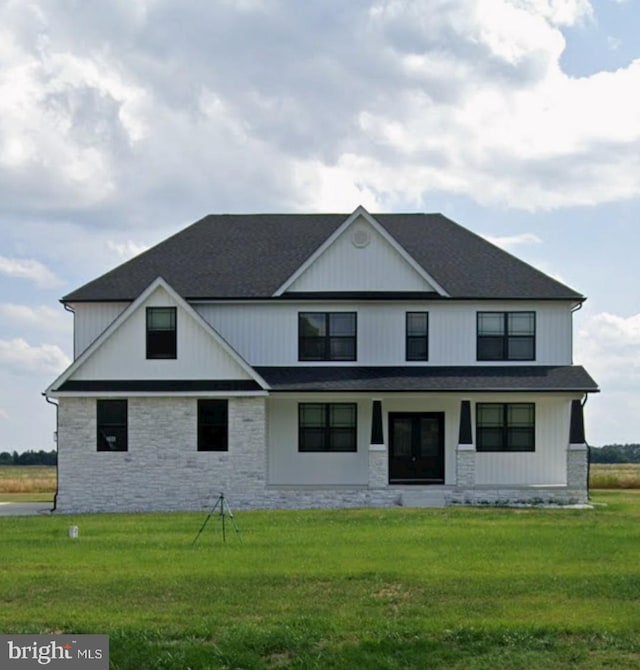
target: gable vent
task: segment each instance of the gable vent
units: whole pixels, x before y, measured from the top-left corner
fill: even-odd
[[[358,228],[354,230],[351,236],[351,240],[353,245],[358,248],[362,248],[367,247],[371,240],[371,236],[369,231],[364,228]]]

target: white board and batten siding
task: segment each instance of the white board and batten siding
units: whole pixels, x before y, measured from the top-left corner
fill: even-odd
[[[98,303],[76,303],[70,305],[74,312],[74,358],[80,356],[85,349],[129,306],[129,302],[100,302]]]
[[[476,452],[476,485],[499,486],[519,485],[524,486],[564,486],[567,482],[567,454],[569,434],[571,400],[577,396],[551,397],[540,394],[526,394],[510,395],[487,394],[475,397],[475,402],[519,402],[535,404],[535,452]]]
[[[112,333],[72,375],[72,380],[131,379],[162,380],[167,379],[251,379],[250,375],[235,361],[211,335],[209,330],[183,308],[162,288],[158,288]],[[177,307],[177,359],[146,359],[146,307],[160,307]]]
[[[385,302],[335,303],[297,302],[249,303],[200,303],[193,306],[251,365],[278,366],[298,365],[298,313],[305,311],[353,311],[357,313],[357,365],[369,366],[425,365],[425,362],[412,363],[405,360],[406,311],[428,311],[429,318],[429,365],[487,365],[476,360],[476,315],[478,311],[511,311],[532,310],[536,312],[536,361],[522,361],[523,365],[568,365],[572,363],[572,316],[569,303],[531,302],[476,302],[458,301],[447,304],[439,301],[397,304]],[[336,365],[335,361],[324,363],[303,363],[307,365]],[[508,361],[491,365],[513,365],[519,362]]]

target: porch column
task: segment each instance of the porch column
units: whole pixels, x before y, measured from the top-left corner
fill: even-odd
[[[585,437],[583,406],[581,400],[573,400],[571,406],[570,428],[569,442],[567,454],[567,487],[572,495],[576,496],[580,502],[587,502],[588,498],[588,448]]]
[[[473,435],[471,415],[471,403],[468,399],[461,401],[460,415],[459,437],[456,455],[456,486],[461,489],[468,488],[472,488],[475,484],[476,449],[473,440]]]
[[[382,401],[379,399],[374,399],[372,403],[372,411],[371,434],[369,449],[368,478],[368,482],[369,488],[386,488],[388,484],[388,456],[387,449],[384,439],[384,431],[382,413]]]

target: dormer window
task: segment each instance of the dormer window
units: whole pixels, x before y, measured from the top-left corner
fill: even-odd
[[[517,312],[477,312],[477,360],[484,361],[535,361],[535,312],[529,311],[519,311]]]
[[[177,355],[177,342],[176,311],[176,307],[148,307],[146,310],[146,359],[176,359]]]
[[[356,361],[356,345],[357,321],[355,312],[300,312],[299,317],[299,361]]]

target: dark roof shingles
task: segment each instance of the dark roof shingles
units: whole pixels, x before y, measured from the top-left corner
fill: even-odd
[[[426,366],[404,367],[311,366],[297,367],[265,367],[257,366],[256,370],[275,392],[291,391],[460,391],[552,391],[598,392],[598,386],[582,366]]]
[[[347,214],[256,214],[252,215],[209,215],[143,253],[65,296],[64,302],[134,300],[156,277],[161,276],[185,299],[228,298],[269,298],[347,218]],[[540,299],[582,299],[581,295],[439,214],[374,214],[375,218],[391,235],[453,298]]]

